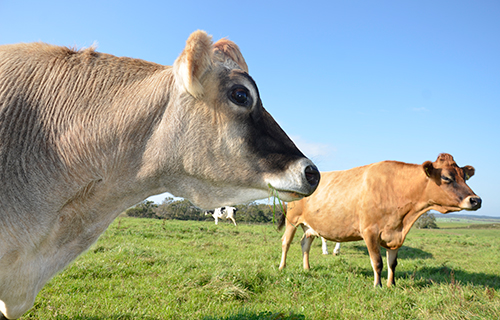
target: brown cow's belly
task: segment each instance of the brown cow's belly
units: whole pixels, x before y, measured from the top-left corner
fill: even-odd
[[[326,240],[338,242],[345,242],[358,241],[363,240],[363,238],[359,236],[343,237],[329,237],[323,236]]]
[[[323,224],[305,224],[305,225],[312,229],[308,233],[314,235],[316,234],[330,241],[342,242],[359,241],[364,239],[357,230],[350,228],[329,227]]]
[[[320,234],[321,236],[327,240],[339,242],[344,242],[357,241],[364,240],[362,239],[364,238],[359,235],[352,234],[350,235],[334,235],[328,234],[324,235],[324,236]]]

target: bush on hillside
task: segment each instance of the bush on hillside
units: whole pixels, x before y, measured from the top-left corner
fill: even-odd
[[[438,227],[436,223],[436,219],[434,215],[434,214],[426,212],[418,218],[414,225],[416,228],[421,229],[438,229]]]

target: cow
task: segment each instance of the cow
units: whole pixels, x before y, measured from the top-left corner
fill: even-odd
[[[267,197],[270,189],[276,190],[283,199],[296,200],[311,194],[318,184],[320,174],[312,161],[306,158],[264,108],[255,82],[249,74],[247,65],[237,45],[228,39],[222,39],[214,43],[206,32],[199,30],[190,35],[182,52],[171,66],[97,52],[95,48],[75,49],[40,43],[0,45],[0,311],[6,319],[16,319],[32,307],[36,295],[50,278],[88,248],[122,211],[152,195],[167,192],[188,199],[199,208],[213,208],[232,203],[239,203]]]
[[[234,218],[234,214],[238,209],[234,207],[228,206],[223,206],[225,207],[221,207],[214,210],[210,210],[205,212],[205,215],[209,215],[208,214],[212,215],[215,221],[215,225],[219,224],[218,223],[218,219],[222,219],[231,220],[235,226],[237,226],[236,222]]]
[[[327,241],[325,238],[321,237],[322,243],[322,252],[324,255],[328,255],[329,254],[328,249]],[[339,255],[340,253],[340,242],[336,242],[335,249],[334,247],[333,255]]]
[[[374,273],[374,286],[381,286],[381,273],[383,266],[380,246],[386,248],[388,271],[387,286],[395,285],[394,273],[396,268],[398,249],[402,246],[406,236],[413,224],[421,215],[430,210],[446,213],[464,210],[478,210],[482,201],[465,182],[476,173],[472,166],[459,167],[450,154],[439,154],[435,162],[427,161],[420,165],[393,161],[384,161],[344,171],[322,172],[321,181],[315,193],[310,197],[287,204],[286,214],[280,216],[280,228],[286,225],[286,229],[282,238],[282,256],[279,270],[285,269],[287,252],[298,226],[303,227],[304,235],[301,241],[303,256],[303,268],[309,270],[309,252],[313,238],[320,236],[328,240],[342,242],[365,240]]]

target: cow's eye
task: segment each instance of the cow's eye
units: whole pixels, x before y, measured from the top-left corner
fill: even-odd
[[[230,92],[229,97],[231,101],[238,105],[246,107],[251,106],[252,102],[252,99],[248,89],[242,86],[240,86],[233,88]]]
[[[452,179],[448,177],[444,176],[442,176],[441,179],[446,183],[451,183],[452,181]]]

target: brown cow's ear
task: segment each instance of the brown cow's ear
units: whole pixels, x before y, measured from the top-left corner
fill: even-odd
[[[233,42],[225,38],[218,41],[214,44],[214,49],[215,57],[220,61],[224,63],[227,59],[230,59],[236,63],[242,70],[248,73],[248,67],[244,58],[238,46]]]
[[[433,164],[431,161],[427,161],[423,163],[422,166],[424,170],[424,171],[429,178],[432,178],[433,174],[434,174],[435,168],[434,169]]]
[[[465,180],[467,180],[475,174],[475,168],[469,165],[462,167],[463,173],[464,171]]]
[[[186,46],[180,56],[176,60],[173,66],[174,74],[176,80],[179,85],[193,96],[199,98],[203,93],[203,87],[201,83],[201,79],[205,72],[211,68],[213,52],[212,49],[212,38],[204,31],[199,30],[192,33],[186,42]]]

